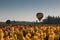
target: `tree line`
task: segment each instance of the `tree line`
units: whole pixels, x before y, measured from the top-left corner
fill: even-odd
[[[52,17],[53,16],[48,16],[47,18],[43,20],[43,24],[60,24],[60,17],[59,16],[55,17],[54,16]]]

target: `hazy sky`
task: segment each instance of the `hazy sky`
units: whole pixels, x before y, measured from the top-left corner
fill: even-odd
[[[36,15],[36,13],[40,12],[44,13],[44,18],[45,18],[49,15],[54,16],[52,15],[56,16],[60,16],[60,0],[0,0],[0,21],[6,21],[7,19],[19,21],[33,21],[37,20]]]

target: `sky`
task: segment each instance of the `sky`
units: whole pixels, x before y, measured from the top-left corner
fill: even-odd
[[[48,15],[53,16],[60,16],[60,0],[0,0],[0,23],[1,21],[4,22],[9,19],[9,20],[14,21],[12,20],[19,21],[34,21],[38,20],[36,17],[36,15],[38,12],[42,12],[44,15],[43,19],[47,17]]]

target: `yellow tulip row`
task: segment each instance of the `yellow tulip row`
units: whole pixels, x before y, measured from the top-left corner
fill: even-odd
[[[60,40],[60,26],[47,26],[49,25],[45,26],[44,25],[42,26],[38,27],[40,26],[18,26],[8,27],[4,27],[0,28],[0,40]],[[6,29],[6,30],[5,31],[5,29]]]

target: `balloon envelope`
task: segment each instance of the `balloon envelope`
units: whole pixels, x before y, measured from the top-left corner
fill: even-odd
[[[37,13],[36,15],[39,21],[43,18],[43,13]]]

